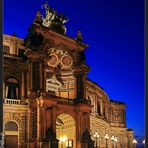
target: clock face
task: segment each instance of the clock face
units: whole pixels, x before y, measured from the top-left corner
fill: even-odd
[[[62,66],[65,68],[67,68],[71,66],[72,64],[72,60],[70,56],[66,55],[62,57],[61,62]]]
[[[57,66],[58,62],[58,58],[57,55],[53,54],[50,56],[49,62],[48,60],[48,65],[53,67]]]

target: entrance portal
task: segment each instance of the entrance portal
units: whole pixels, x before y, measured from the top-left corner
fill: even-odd
[[[71,115],[67,114],[62,114],[58,116],[56,122],[56,132],[57,138],[59,141],[59,148],[76,148],[76,127],[74,118]]]

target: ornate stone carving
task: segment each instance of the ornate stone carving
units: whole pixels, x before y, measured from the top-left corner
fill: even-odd
[[[72,64],[73,63],[71,57],[67,55],[63,56],[61,59],[62,69],[66,69],[70,67]]]
[[[34,99],[38,96],[37,95],[35,91],[29,91],[28,94],[28,98],[30,99]]]
[[[48,61],[48,65],[52,67],[56,67],[58,65],[59,61],[58,60],[58,56],[56,54],[52,54],[51,56],[50,54],[50,57]]]
[[[43,9],[44,7],[46,12],[45,14],[45,18],[44,16],[42,25],[46,27],[50,28],[55,31],[59,31],[57,32],[64,34],[62,33],[66,33],[66,29],[64,25],[68,20],[63,14],[58,15],[58,13],[49,6],[47,2],[46,4],[43,5]]]
[[[58,91],[58,90],[62,85],[57,79],[55,75],[51,76],[53,77],[47,79],[46,82],[46,90],[47,92],[50,91],[54,91],[52,92]]]

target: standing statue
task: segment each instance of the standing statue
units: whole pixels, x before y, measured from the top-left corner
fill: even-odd
[[[62,24],[64,24],[69,20],[62,14],[60,14],[59,19]]]
[[[46,12],[45,13],[45,18],[43,18],[43,24],[44,26],[49,27],[50,23],[51,24],[50,22],[52,19],[53,21],[56,15],[54,10],[53,12],[53,8],[52,10],[46,1],[46,4],[43,5],[42,8],[45,8]]]

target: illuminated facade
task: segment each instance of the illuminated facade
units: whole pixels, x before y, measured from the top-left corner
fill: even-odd
[[[126,107],[124,103],[114,101],[109,99],[106,93],[98,85],[87,78],[87,74],[90,69],[86,62],[84,50],[89,46],[83,43],[81,33],[79,30],[75,39],[66,36],[66,29],[64,24],[67,20],[64,15],[57,16],[57,13],[46,4],[45,3],[46,14],[43,20],[39,12],[37,12],[36,17],[31,26],[28,34],[25,39],[21,39],[15,36],[3,35],[4,69],[3,81],[4,97],[4,121],[5,147],[8,148],[14,147],[25,148],[63,148],[67,147],[80,148],[92,148],[96,146],[103,148],[107,147],[109,148],[114,147],[132,148],[133,135],[133,131],[126,128],[126,116],[125,109]]]

